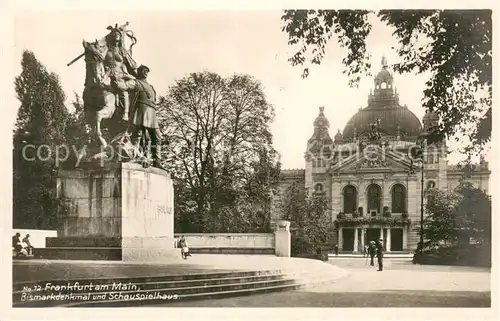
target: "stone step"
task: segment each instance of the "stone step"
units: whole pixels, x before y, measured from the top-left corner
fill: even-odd
[[[283,269],[267,269],[269,270],[247,271],[213,272],[211,273],[201,273],[181,274],[160,276],[144,277],[143,276],[137,277],[103,278],[87,278],[67,280],[61,280],[43,281],[43,284],[50,283],[55,286],[59,286],[71,284],[78,281],[78,285],[84,286],[89,284],[98,285],[102,285],[116,283],[134,283],[132,284],[147,283],[178,282],[220,279],[250,277],[270,276],[275,275],[281,275],[285,273]],[[14,283],[13,288],[14,292],[20,291],[25,287],[33,288],[41,283],[40,281],[23,281]]]
[[[262,281],[266,281],[279,280],[283,278],[284,274],[261,274],[263,275],[241,276],[236,276],[216,278],[193,279],[189,280],[165,281],[133,282],[129,279],[118,282],[104,283],[100,285],[109,285],[109,289],[120,290],[121,287],[128,288],[137,287],[138,289],[145,290],[170,289],[176,290],[180,288],[203,287],[208,287],[216,285],[232,284]],[[13,292],[15,299],[18,299],[23,293],[23,288],[19,288]],[[79,292],[66,288],[58,292],[65,294],[74,293]],[[51,294],[52,290],[48,289],[47,291],[40,291],[36,294]],[[82,290],[81,292],[85,293],[89,291]],[[56,287],[60,285],[52,284]],[[92,283],[95,287],[96,283]]]
[[[190,280],[172,281],[156,281],[142,282],[142,288],[128,291],[119,291],[123,297],[113,296],[106,294],[92,297],[95,301],[90,298],[85,301],[64,300],[54,301],[21,301],[22,290],[18,287],[13,297],[14,306],[19,307],[62,306],[128,306],[161,303],[170,301],[203,299],[279,291],[295,289],[313,284],[328,282],[333,278],[337,279],[338,275],[332,276],[331,270],[318,268],[308,271],[293,271],[287,272],[267,271],[235,272],[229,277],[223,278],[223,273],[214,274],[208,277],[202,274],[196,278]],[[121,279],[122,283],[128,284],[132,279]],[[165,297],[161,299],[160,295]]]
[[[259,294],[277,292],[293,290],[330,283],[335,281],[339,277],[332,277],[331,273],[315,273],[315,271],[309,271],[295,275],[293,279],[284,279],[280,282],[271,283],[257,282],[252,282],[243,286],[228,285],[224,290],[212,291],[200,291],[188,294],[180,294],[176,300],[155,299],[147,300],[112,300],[93,302],[88,302],[80,303],[76,302],[62,305],[64,307],[101,307],[122,306],[120,307],[142,305],[161,304],[183,300],[197,300],[216,299],[220,298]],[[310,277],[305,277],[306,274]]]
[[[339,253],[339,255],[338,255],[330,253],[328,255],[328,259],[330,260],[346,258],[357,258],[366,259],[367,257],[362,254],[355,254]],[[413,258],[413,253],[384,253],[384,259],[391,258],[399,258],[406,259]]]

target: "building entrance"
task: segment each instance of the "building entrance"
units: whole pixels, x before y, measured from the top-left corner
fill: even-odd
[[[391,239],[390,241],[391,251],[402,251],[403,249],[403,229],[398,229],[400,228],[396,229],[391,229]]]
[[[345,251],[353,251],[354,249],[354,229],[350,228],[344,228],[342,237],[343,239],[342,250]]]
[[[376,241],[375,242],[380,238],[380,228],[367,228],[366,231],[366,236],[365,243],[368,244],[372,241]]]

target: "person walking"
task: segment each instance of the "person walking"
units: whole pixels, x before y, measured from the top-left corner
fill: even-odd
[[[379,267],[377,271],[383,271],[383,239],[379,239],[376,245],[376,250],[378,262],[378,265]]]

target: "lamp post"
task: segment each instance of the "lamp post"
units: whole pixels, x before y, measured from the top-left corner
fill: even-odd
[[[424,132],[418,137],[417,142],[420,146],[420,150],[418,155],[421,161],[421,193],[420,216],[420,253],[424,252],[423,251],[424,245],[424,163],[425,165],[424,156],[424,151],[427,139],[427,132]]]

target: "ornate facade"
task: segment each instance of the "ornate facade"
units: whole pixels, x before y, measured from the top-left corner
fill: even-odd
[[[407,107],[399,105],[399,97],[385,59],[383,57],[381,70],[374,79],[374,88],[369,94],[367,107],[361,109],[350,119],[342,132],[338,131],[332,140],[329,132],[329,120],[325,117],[323,107],[320,107],[319,114],[314,123],[314,133],[308,141],[305,156],[305,169],[282,170],[282,192],[292,183],[302,186],[312,193],[324,193],[331,205],[330,214],[337,227],[329,237],[330,241],[329,247],[338,244],[340,250],[356,252],[362,250],[364,243],[383,237],[387,251],[410,251],[416,249],[419,239],[417,228],[420,224],[421,192],[433,188],[444,190],[453,190],[463,182],[463,172],[459,167],[448,165],[446,147],[445,143],[420,148],[422,139],[439,121],[435,114],[426,112],[421,122]],[[487,191],[490,172],[487,163],[482,160],[473,173],[467,180],[476,187]],[[420,151],[419,157],[414,156]]]

